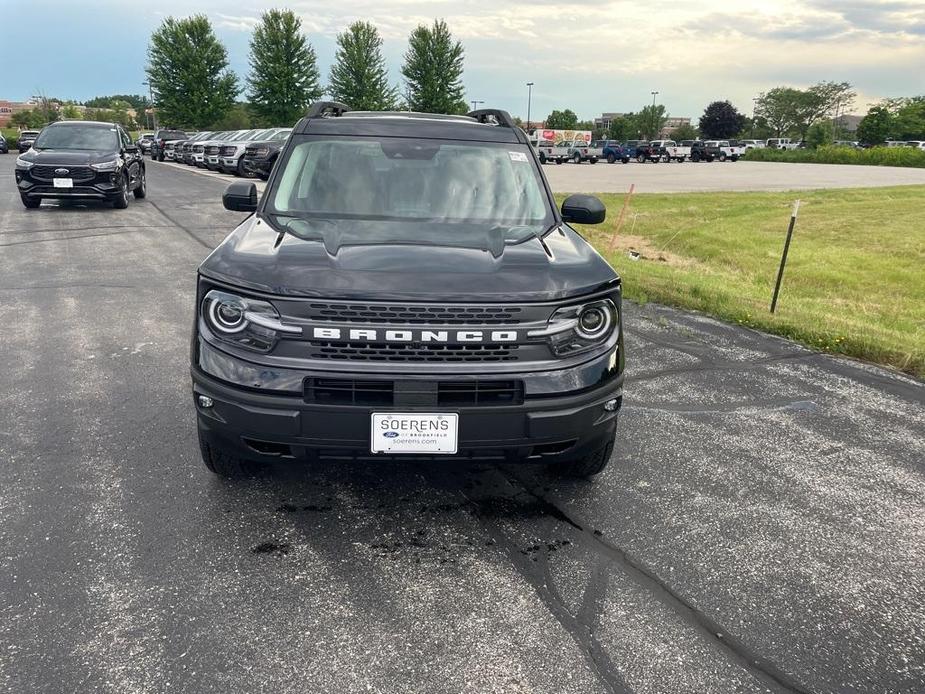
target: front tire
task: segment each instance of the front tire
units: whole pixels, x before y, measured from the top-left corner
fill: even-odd
[[[215,446],[200,430],[199,435],[200,452],[204,464],[209,471],[221,477],[230,478],[243,477],[245,470],[245,460],[227,451]]]
[[[639,154],[641,155],[637,155],[636,160],[639,164],[645,163],[646,159],[645,155]]]
[[[122,182],[118,197],[113,202],[113,207],[116,209],[125,209],[128,207],[129,197],[129,181],[127,175],[122,175]]]
[[[613,164],[616,162],[616,158],[614,154],[610,153],[611,154],[608,154],[606,159],[609,164]]]
[[[35,209],[39,207],[41,203],[41,198],[31,198],[21,193],[21,200],[24,206],[28,209]]]
[[[539,156],[539,160],[541,164],[541,165],[545,165],[547,160],[546,159],[545,154],[541,152]]]
[[[140,180],[138,185],[133,192],[134,197],[137,199],[142,199],[146,197],[146,173],[144,168],[142,168],[140,174]]]
[[[572,160],[574,164],[579,164],[581,163],[581,159],[580,155],[576,154],[575,153]]]
[[[614,446],[614,439],[611,439],[604,444],[584,457],[571,461],[559,463],[555,466],[553,471],[561,476],[586,479],[599,474],[608,466]]]
[[[727,158],[727,156],[724,152],[719,154],[719,161],[721,162],[725,162]]]

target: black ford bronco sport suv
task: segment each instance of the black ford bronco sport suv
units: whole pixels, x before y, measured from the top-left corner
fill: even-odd
[[[253,182],[233,182],[222,197],[226,209],[252,212],[199,267],[196,316],[191,347],[191,369],[201,451],[206,466],[219,475],[239,475],[248,461],[431,459],[548,462],[563,473],[589,477],[604,469],[612,453],[622,395],[624,358],[620,281],[614,271],[568,223],[595,224],[605,219],[603,203],[591,196],[573,195],[558,208],[527,138],[505,111],[477,110],[465,116],[351,111],[343,104],[324,102],[312,105],[289,137],[260,201]]]

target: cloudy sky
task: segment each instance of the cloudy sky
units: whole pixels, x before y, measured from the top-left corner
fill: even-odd
[[[148,35],[167,15],[208,14],[229,52],[231,67],[243,78],[247,71],[248,36],[261,11],[274,7],[290,7],[302,17],[306,33],[316,49],[324,77],[333,58],[335,35],[354,19],[366,19],[378,26],[385,40],[385,53],[395,84],[401,79],[399,71],[408,34],[417,24],[443,17],[466,48],[466,96],[526,117],[528,80],[535,82],[532,105],[534,120],[555,108],[571,108],[586,119],[607,111],[636,110],[650,101],[653,90],[672,115],[698,117],[707,102],[726,97],[749,114],[755,94],[777,85],[805,86],[821,80],[850,81],[860,93],[856,112],[882,97],[925,94],[925,0],[782,0],[774,2],[716,0],[628,2],[582,1],[362,0],[267,2],[263,0],[160,0],[150,5],[119,0],[35,0],[8,5],[3,13],[6,30],[0,43],[0,99],[22,100],[39,90],[51,96],[82,100],[101,94],[142,92]]]

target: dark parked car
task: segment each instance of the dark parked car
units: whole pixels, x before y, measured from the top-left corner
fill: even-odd
[[[648,147],[649,142],[645,140],[628,140],[621,145],[629,158],[634,159],[637,157],[637,149]]]
[[[242,170],[245,175],[255,175],[267,180],[278,157],[292,130],[287,128],[278,132],[266,141],[250,143],[244,150]]]
[[[189,136],[184,132],[179,130],[165,129],[159,129],[155,134],[150,149],[151,158],[160,161],[164,161],[165,144],[168,142],[174,142],[187,139]]]
[[[9,152],[9,148],[7,142],[0,132],[0,153],[5,154]]]
[[[33,144],[40,131],[32,130],[26,130],[19,133],[18,148],[20,154],[29,150]]]
[[[640,141],[632,148],[635,153],[634,157],[638,163],[652,162],[657,163],[670,160],[667,149],[659,144],[645,141]]]
[[[702,161],[711,162],[721,157],[725,160],[726,156],[720,147],[713,144],[709,144],[703,141],[696,140],[691,143],[691,153],[690,157],[692,162],[698,162]]]
[[[145,165],[139,150],[119,124],[85,121],[60,121],[47,126],[42,130],[31,149],[16,159],[15,178],[23,204],[28,208],[38,208],[43,198],[108,200],[117,208],[127,208],[130,194],[142,199],[146,194]]]
[[[558,210],[533,148],[506,112],[486,109],[459,116],[409,113],[351,112],[345,105],[326,102],[312,105],[287,140],[262,198],[253,182],[234,181],[222,196],[226,209],[248,213],[199,268],[191,372],[201,454],[207,468],[220,475],[240,475],[250,461],[295,464],[299,459],[509,461],[551,463],[562,473],[588,477],[602,471],[611,457],[622,398],[624,361],[620,278],[570,224],[594,224],[605,220],[604,204],[588,194],[568,196]]]
[[[611,164],[620,161],[625,164],[628,163],[631,158],[624,146],[615,140],[607,140],[604,144],[602,151],[602,158]]]

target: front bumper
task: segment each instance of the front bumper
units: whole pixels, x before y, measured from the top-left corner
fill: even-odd
[[[121,194],[121,179],[122,173],[106,172],[97,173],[92,180],[75,182],[72,188],[55,188],[51,180],[36,179],[31,176],[28,171],[17,169],[15,175],[19,192],[29,198],[37,199],[46,198],[54,198],[65,199],[72,198],[106,200],[112,200],[118,198]]]
[[[243,167],[247,173],[252,174],[269,175],[271,169],[273,165],[273,161],[268,157],[245,157]]]
[[[325,405],[307,402],[301,395],[284,395],[256,392],[226,384],[194,367],[192,373],[194,399],[200,431],[210,441],[247,459],[270,461],[282,459],[439,459],[492,460],[514,462],[556,462],[575,459],[592,452],[612,439],[616,431],[619,408],[622,403],[622,377],[597,388],[551,397],[528,399],[520,405],[486,407],[380,406]],[[458,453],[454,455],[394,456],[370,453],[370,425],[372,412],[455,412],[459,414]],[[205,408],[199,404],[199,395],[211,398],[213,406]]]

